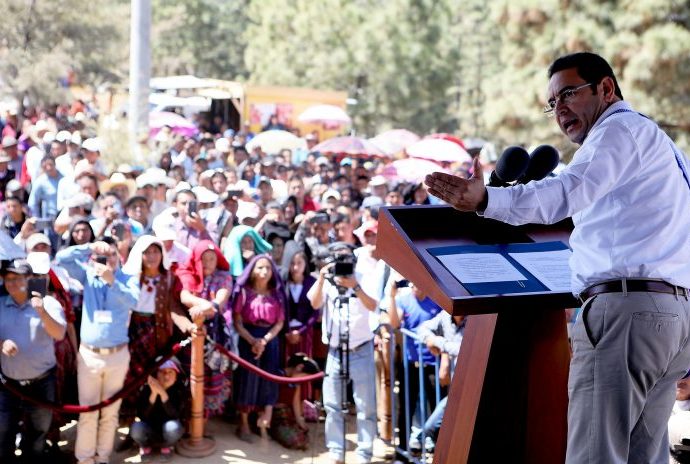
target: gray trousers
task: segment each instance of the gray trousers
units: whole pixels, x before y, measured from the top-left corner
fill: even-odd
[[[686,296],[657,293],[633,292],[600,294],[587,300],[573,330],[573,351],[568,388],[569,392],[567,464],[596,463],[608,464],[629,463],[652,464],[669,462],[669,449],[667,423],[674,403],[676,382],[690,369],[690,304]]]

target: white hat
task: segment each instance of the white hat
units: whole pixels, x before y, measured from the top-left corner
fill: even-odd
[[[221,152],[226,153],[230,151],[230,140],[226,138],[219,138],[215,143],[215,149]]]
[[[257,219],[260,213],[258,205],[256,203],[238,200],[237,219],[241,222],[246,218],[250,218]]]
[[[71,208],[77,207],[81,207],[87,210],[92,210],[94,205],[94,199],[89,195],[83,192],[79,192],[64,201],[64,207]]]
[[[43,131],[47,131],[48,129],[47,121],[42,119],[41,120],[37,120],[34,125],[35,130],[36,132]]]
[[[89,138],[83,141],[82,146],[82,148],[88,151],[97,152],[103,151],[102,150],[102,144],[100,138],[96,137],[92,137],[94,138]]]
[[[175,187],[175,180],[166,174],[165,170],[158,168],[149,168],[136,178],[136,183],[138,188],[142,188],[148,185],[158,186],[159,185],[165,185],[169,188]]]
[[[125,163],[119,164],[116,170],[117,171],[124,174],[130,174],[134,171],[133,167],[129,164]]]
[[[34,274],[48,274],[50,269],[50,255],[45,252],[31,252],[27,255],[26,259],[32,269]]]
[[[215,203],[219,198],[218,194],[214,192],[203,186],[196,186],[191,190],[195,195],[198,202],[201,203]]]
[[[62,143],[67,142],[71,139],[72,134],[69,131],[63,130],[57,133],[55,137],[55,140]]]
[[[43,233],[37,232],[30,235],[26,240],[25,244],[27,250],[33,249],[36,245],[41,244],[45,244],[51,246],[50,238]]]
[[[371,178],[369,182],[369,186],[380,186],[387,185],[388,183],[385,177],[384,177],[380,175],[376,175]]]
[[[191,185],[187,182],[186,181],[182,181],[175,186],[174,191],[176,193],[183,190],[192,190],[192,189]]]
[[[77,162],[74,168],[74,177],[75,181],[79,179],[83,174],[89,174],[96,175],[95,168],[91,165],[87,159],[82,159]]]
[[[339,201],[340,199],[341,201],[341,196],[339,192],[337,190],[333,189],[328,189],[322,196],[322,202],[323,202],[330,197],[332,197]]]
[[[152,224],[152,229],[155,235],[161,240],[175,240],[177,237],[177,233],[175,227],[175,219],[172,214],[175,210],[174,206],[165,210],[155,217]]]
[[[43,136],[42,141],[45,144],[49,144],[53,142],[56,138],[56,134],[53,132],[45,132]]]
[[[71,135],[70,140],[70,144],[80,145],[80,147],[82,143],[82,139],[81,135],[79,131],[74,131]]]
[[[318,165],[329,165],[330,163],[330,162],[326,157],[322,156],[315,160],[315,164]]]

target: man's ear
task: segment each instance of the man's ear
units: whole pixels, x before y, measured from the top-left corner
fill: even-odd
[[[602,79],[602,88],[604,95],[605,101],[610,102],[614,101],[616,99],[615,90],[615,84],[613,80],[610,76],[607,76]]]

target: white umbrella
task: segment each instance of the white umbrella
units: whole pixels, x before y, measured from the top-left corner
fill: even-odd
[[[449,162],[453,163],[458,162],[472,162],[471,156],[461,147],[457,143],[443,139],[432,139],[430,138],[421,140],[407,147],[405,150],[410,157],[427,159],[438,162]]]
[[[283,149],[288,149],[293,150],[299,148],[306,148],[306,141],[287,131],[281,130],[269,130],[258,134],[249,141],[246,145],[246,147],[250,152],[257,147],[261,147],[262,151],[268,154],[277,154]]]
[[[302,113],[298,117],[298,121],[308,123],[306,122],[332,124],[351,124],[351,119],[342,108],[332,105],[321,104],[309,107]]]

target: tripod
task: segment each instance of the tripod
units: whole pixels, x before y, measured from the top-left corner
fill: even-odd
[[[351,381],[350,376],[350,330],[349,326],[350,322],[350,317],[349,298],[345,296],[347,288],[338,286],[339,296],[335,299],[336,309],[341,316],[340,319],[338,352],[340,373],[339,373],[341,392],[341,407],[343,422],[343,433],[342,440],[344,456],[346,456],[347,452],[346,430],[347,426],[347,415],[349,411],[349,403],[347,394],[348,390],[348,385]],[[342,322],[343,308],[345,312],[345,324],[343,329]]]
[[[338,295],[334,301],[333,313],[339,315],[338,326],[338,342],[337,347],[339,366],[337,377],[340,382],[341,405],[342,421],[342,445],[343,453],[346,457],[347,449],[347,442],[346,438],[347,428],[347,414],[349,410],[348,393],[348,385],[351,381],[350,372],[350,316],[349,297],[345,295],[349,289],[338,285],[332,280],[333,285],[338,289]],[[333,335],[333,316],[331,316],[328,337],[329,342]]]

